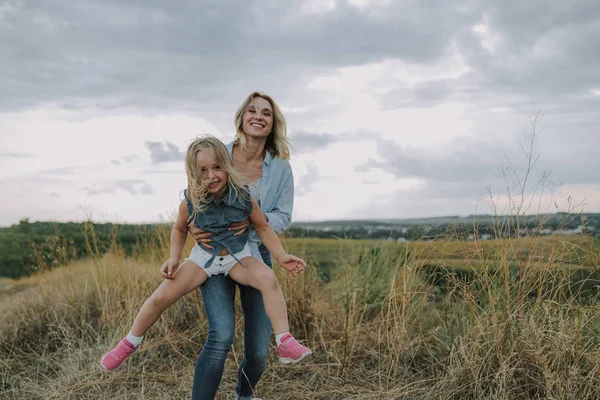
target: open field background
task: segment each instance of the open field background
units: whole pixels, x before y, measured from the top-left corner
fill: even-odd
[[[275,265],[288,303],[293,333],[312,347],[315,355],[299,366],[279,366],[273,352],[256,396],[272,399],[600,399],[600,309],[598,304],[600,283],[600,240],[584,236],[548,236],[483,241],[444,240],[406,243],[325,239],[283,239],[288,252],[305,257],[311,267],[295,281]],[[104,374],[99,367],[100,356],[126,333],[140,305],[161,281],[157,270],[168,254],[168,233],[166,229],[153,237],[146,237],[129,256],[115,243],[104,243],[109,249],[105,254],[94,250],[101,245],[93,234],[89,238],[89,257],[29,278],[0,281],[0,399],[189,399],[195,359],[206,339],[207,329],[199,293],[190,294],[167,311],[147,336],[143,349],[116,373]],[[218,398],[233,399],[237,361],[241,358],[243,337],[240,320]]]

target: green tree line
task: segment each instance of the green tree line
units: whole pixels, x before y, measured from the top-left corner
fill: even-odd
[[[46,269],[49,269],[92,254],[101,254],[107,251],[111,245],[117,245],[127,254],[131,254],[135,247],[142,240],[153,238],[156,228],[161,225],[138,225],[105,223],[105,224],[88,222],[78,223],[31,222],[27,219],[23,219],[17,224],[4,228],[0,228],[0,276],[12,278],[17,278],[30,275]]]

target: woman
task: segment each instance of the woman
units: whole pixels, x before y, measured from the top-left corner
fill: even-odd
[[[274,100],[266,94],[255,92],[247,97],[235,114],[236,138],[227,148],[236,169],[254,183],[251,188],[253,197],[256,198],[270,225],[276,233],[281,233],[290,225],[293,206],[294,188],[292,171],[289,163],[290,149],[284,117]],[[213,277],[201,287],[201,291],[209,327],[208,338],[198,358],[195,370],[192,397],[196,400],[213,399],[220,384],[227,355],[233,342],[235,327],[235,314],[234,307],[236,284],[229,276],[219,275]],[[249,400],[266,366],[272,330],[259,290],[239,284],[244,318],[244,356],[239,366],[236,399]],[[272,268],[271,255],[264,245],[260,244],[258,236],[249,225],[249,220],[239,224],[231,225],[230,229],[243,233],[246,229],[250,229],[249,242],[252,255]],[[191,225],[189,231],[199,243],[210,245],[211,234]]]

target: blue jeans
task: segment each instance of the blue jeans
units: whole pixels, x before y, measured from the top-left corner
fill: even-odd
[[[207,340],[197,360],[195,369],[192,393],[192,400],[212,400],[215,396],[222,378],[226,358],[233,342],[235,330],[235,311],[234,307],[236,283],[229,276],[215,275],[210,278],[200,287],[209,328]],[[250,399],[255,388],[266,366],[272,332],[272,328],[264,307],[261,292],[251,287],[239,285],[241,301],[244,317],[244,355],[238,370],[237,392],[241,399]],[[259,247],[264,263],[272,268],[271,255],[262,243]]]

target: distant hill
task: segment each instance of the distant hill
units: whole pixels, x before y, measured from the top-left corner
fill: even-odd
[[[312,227],[317,228],[321,227],[342,226],[348,227],[371,226],[391,226],[395,227],[419,225],[444,225],[467,224],[479,223],[480,224],[491,224],[495,222],[504,222],[515,219],[515,217],[507,216],[484,215],[454,216],[426,217],[420,218],[392,219],[372,219],[350,220],[331,220],[308,222],[293,222],[292,227]],[[522,222],[531,223],[549,223],[557,226],[562,223],[571,226],[575,226],[581,224],[596,224],[600,229],[600,213],[586,213],[578,214],[557,213],[553,214],[526,215],[519,218]]]
[[[422,218],[398,219],[338,220],[307,222],[293,222],[289,230],[291,236],[326,237],[368,238],[413,240],[424,236],[433,237],[451,232],[467,237],[474,233],[476,225],[478,235],[491,238],[499,234],[510,235],[516,230],[518,220],[520,233],[525,235],[534,234],[542,235],[559,232],[565,234],[589,234],[599,236],[600,232],[600,213],[571,214],[563,213],[550,214],[528,215],[517,218],[512,216],[477,215],[463,216],[446,216]]]

